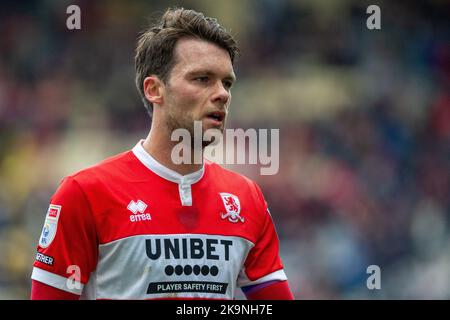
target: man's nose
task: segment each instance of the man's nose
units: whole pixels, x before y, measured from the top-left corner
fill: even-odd
[[[217,86],[216,84],[215,92],[213,98],[213,102],[220,102],[224,105],[229,101],[230,97],[230,92],[224,86],[222,82],[218,82]]]

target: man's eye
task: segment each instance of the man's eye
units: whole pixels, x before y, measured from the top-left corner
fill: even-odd
[[[200,76],[202,77],[198,77],[194,79],[199,82],[204,83],[208,82],[209,78],[206,76]]]
[[[233,83],[230,81],[224,81],[223,84],[226,89],[230,89],[232,87]]]

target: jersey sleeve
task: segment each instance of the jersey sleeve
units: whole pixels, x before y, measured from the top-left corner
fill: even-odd
[[[76,300],[80,299],[80,296],[76,294],[70,293],[66,291],[58,289],[35,280],[32,280],[30,300]]]
[[[287,281],[269,281],[261,284],[246,287],[242,289],[245,295],[248,300],[294,300],[294,297],[290,289]]]
[[[74,178],[68,176],[62,182],[51,199],[49,208],[47,212],[37,248],[36,260],[33,265],[32,279],[68,292],[81,295],[84,285],[88,282],[90,274],[96,267],[98,255],[98,240],[94,221],[89,204],[80,186]]]
[[[237,283],[239,287],[249,286],[271,281],[283,281],[287,279],[279,253],[279,240],[276,232],[275,227],[266,202],[259,187],[254,183],[256,195],[257,205],[260,211],[260,219],[262,219],[261,228],[255,244],[249,252],[246,259],[244,266],[240,272]]]

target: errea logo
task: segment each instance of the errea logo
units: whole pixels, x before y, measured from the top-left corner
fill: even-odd
[[[150,220],[152,219],[150,214],[148,213],[144,213],[145,209],[147,208],[147,204],[140,200],[136,202],[132,200],[129,204],[128,203],[127,209],[134,213],[129,216],[131,222],[136,222],[141,221]]]

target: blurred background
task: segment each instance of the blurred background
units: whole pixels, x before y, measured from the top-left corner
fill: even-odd
[[[217,18],[238,40],[243,54],[234,67],[238,80],[234,88],[229,128],[280,128],[280,171],[274,176],[260,176],[258,166],[232,166],[260,184],[268,202],[281,242],[281,255],[296,299],[450,299],[450,3],[446,1],[387,1],[266,0],[116,1],[1,1],[0,9],[0,299],[25,299],[29,298],[31,269],[49,200],[63,177],[112,155],[132,148],[138,140],[147,136],[150,121],[134,86],[134,50],[138,32],[163,13],[168,6],[181,5]],[[372,3],[381,7],[381,30],[368,30],[366,9]],[[72,3],[81,8],[81,30],[68,30],[66,9]],[[368,265],[378,265],[381,270],[381,290],[369,290],[366,286]]]

